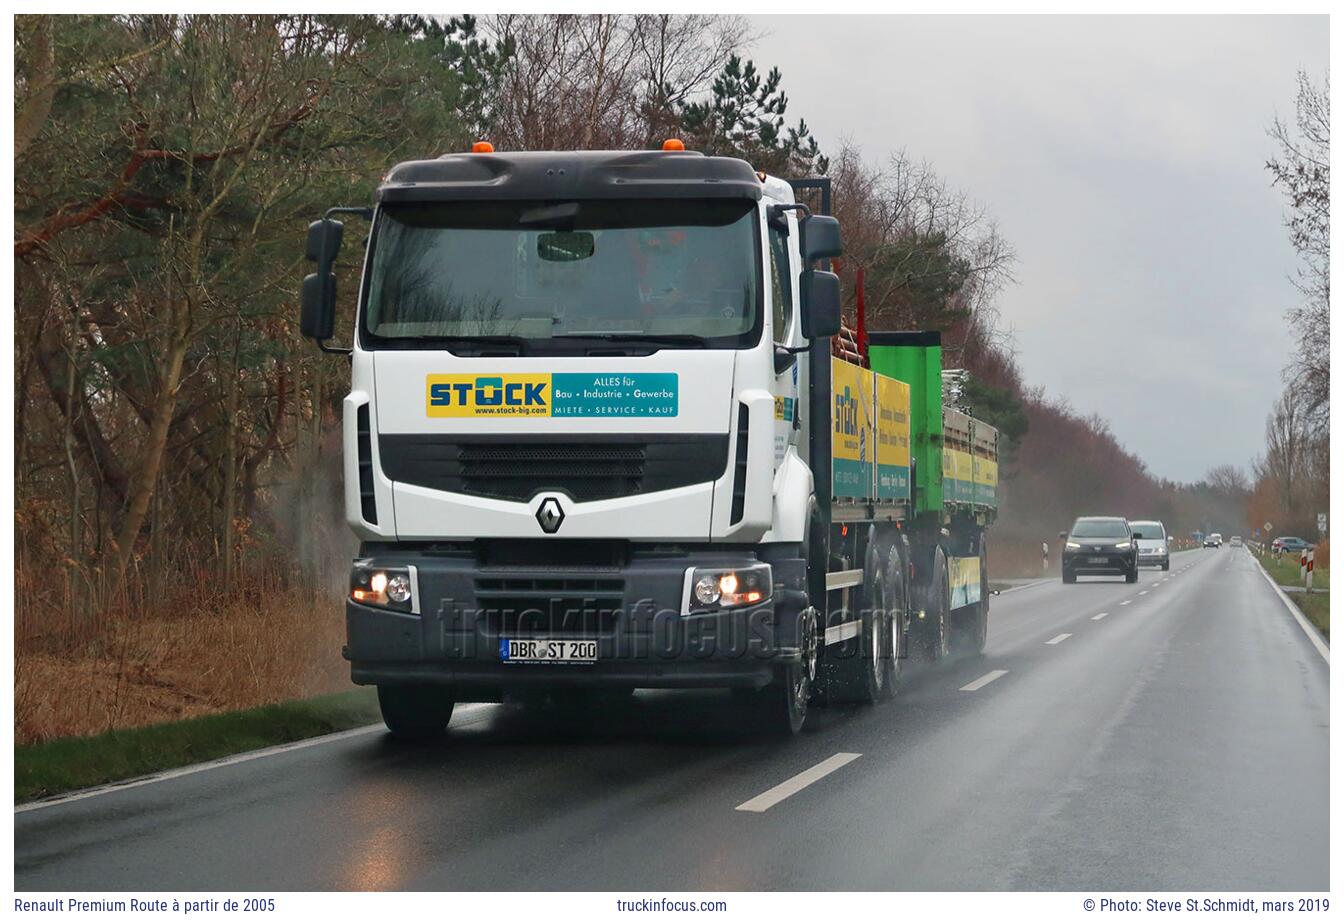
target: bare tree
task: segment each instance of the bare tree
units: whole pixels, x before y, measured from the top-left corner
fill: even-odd
[[[1205,480],[1214,491],[1225,497],[1244,500],[1249,494],[1251,490],[1251,484],[1244,470],[1240,467],[1229,464],[1212,467],[1205,476]]]
[[[725,59],[750,37],[741,18],[694,15],[523,15],[501,14],[484,24],[497,45],[513,49],[504,67],[494,121],[494,140],[509,149],[619,149],[649,146],[678,132],[680,110],[687,100],[706,90]]]
[[[1280,146],[1281,154],[1266,164],[1275,184],[1283,188],[1290,208],[1286,221],[1289,237],[1302,262],[1295,283],[1305,302],[1288,313],[1298,340],[1296,363],[1285,370],[1285,379],[1303,389],[1306,412],[1328,425],[1329,405],[1329,353],[1330,149],[1329,75],[1318,87],[1305,72],[1299,72],[1295,126],[1290,126],[1276,117],[1268,133]]]

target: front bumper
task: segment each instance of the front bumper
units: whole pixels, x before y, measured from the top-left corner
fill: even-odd
[[[1160,552],[1151,554],[1147,554],[1140,552],[1137,563],[1141,566],[1160,566],[1169,564],[1169,554],[1165,552]]]
[[[799,659],[797,616],[779,615],[778,610],[800,609],[801,564],[774,563],[774,597],[752,607],[683,615],[687,568],[746,565],[760,561],[753,555],[737,551],[708,552],[635,554],[614,566],[488,566],[471,554],[441,556],[425,553],[394,552],[370,557],[374,566],[415,566],[419,614],[391,611],[346,600],[347,644],[344,651],[357,684],[432,683],[453,685],[458,699],[498,699],[500,692],[540,688],[587,687],[761,687],[771,681],[778,665]],[[597,663],[503,663],[500,659],[500,639],[541,637],[596,639]]]
[[[1137,567],[1136,558],[1132,551],[1119,551],[1107,549],[1094,550],[1085,549],[1066,552],[1061,562],[1066,572],[1077,574],[1125,574]]]

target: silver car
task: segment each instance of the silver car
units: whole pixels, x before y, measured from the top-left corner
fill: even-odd
[[[1159,521],[1150,520],[1146,521],[1129,521],[1130,527],[1138,545],[1138,565],[1143,566],[1159,566],[1164,571],[1170,569],[1168,538],[1164,525]]]

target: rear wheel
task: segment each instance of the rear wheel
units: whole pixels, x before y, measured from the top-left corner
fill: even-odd
[[[858,605],[861,625],[859,634],[847,642],[850,654],[829,663],[826,669],[827,699],[834,702],[857,702],[871,704],[886,698],[885,685],[888,677],[886,652],[889,645],[890,615],[886,576],[882,566],[874,559],[867,567],[864,586],[859,595]],[[826,648],[827,655],[843,647],[833,645]]]
[[[939,546],[934,549],[929,570],[929,576],[924,585],[923,618],[920,623],[921,656],[925,661],[932,662],[947,658],[949,651],[949,629],[950,595],[947,559],[944,548]]]
[[[378,685],[378,696],[381,713],[386,726],[395,739],[409,741],[424,741],[442,735],[451,718],[454,706],[453,696],[450,688],[433,685],[396,685]]]
[[[905,564],[899,546],[892,546],[886,562],[887,616],[886,656],[884,661],[885,675],[882,692],[884,700],[895,697],[900,676],[901,666],[905,654],[908,601],[908,589]]]

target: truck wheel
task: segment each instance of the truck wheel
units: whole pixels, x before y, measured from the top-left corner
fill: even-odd
[[[944,548],[938,545],[933,552],[928,579],[923,588],[923,607],[925,615],[920,625],[920,649],[922,659],[930,663],[946,658],[949,651],[949,627],[950,595],[947,560]]]
[[[378,696],[381,713],[386,726],[395,739],[406,741],[422,741],[431,739],[442,734],[451,718],[454,702],[451,690],[445,687],[430,685],[396,685],[378,685]]]
[[[887,611],[887,630],[884,666],[886,674],[882,686],[883,700],[895,697],[900,676],[902,662],[906,652],[907,602],[908,594],[905,565],[898,546],[893,546],[889,552],[886,569]]]
[[[861,625],[859,634],[847,641],[853,652],[847,657],[830,661],[825,668],[828,701],[873,704],[884,698],[884,685],[887,679],[885,653],[888,646],[889,620],[886,581],[879,562],[874,561],[867,569],[866,581],[859,598]],[[841,646],[827,646],[827,653]]]
[[[961,609],[955,617],[957,629],[954,634],[954,646],[957,653],[969,656],[977,656],[982,654],[986,643],[989,600],[987,569],[987,557],[982,539],[979,552],[980,570],[980,600],[975,604]]]
[[[817,611],[809,606],[803,617],[800,641],[801,657],[800,661],[778,667],[774,681],[754,693],[755,723],[761,733],[770,736],[792,736],[800,731],[806,719],[810,699],[817,676],[818,650]]]

